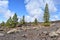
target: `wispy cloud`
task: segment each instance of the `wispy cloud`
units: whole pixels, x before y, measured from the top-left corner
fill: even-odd
[[[32,19],[36,18],[40,21],[43,21],[43,17],[45,6],[46,3],[48,3],[49,7],[48,5],[50,13],[52,14],[52,12],[56,12],[57,10],[56,6],[55,5],[53,0],[25,0],[25,4],[27,4],[25,6],[27,11],[29,15],[29,17],[33,17],[31,18],[30,19],[34,18]],[[29,20],[28,19],[28,21],[29,21]],[[32,21],[33,20],[31,20],[31,21]]]
[[[12,15],[15,13],[10,10],[8,8],[9,1],[7,0],[1,0],[3,1],[0,0],[0,14],[4,15],[2,17],[6,18],[7,20],[10,16],[14,16]]]
[[[49,20],[55,21],[56,20],[60,20],[60,12],[57,12],[59,13],[52,16],[51,15],[51,19]]]
[[[15,13],[9,10],[6,11],[8,12],[4,12],[7,14],[4,14],[4,17],[8,19],[9,17],[13,17],[14,14]]]

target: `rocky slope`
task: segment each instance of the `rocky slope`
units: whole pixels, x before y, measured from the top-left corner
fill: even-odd
[[[39,27],[31,27],[23,28],[25,27],[17,28],[16,30],[16,28],[8,30],[7,28],[8,31],[5,32],[5,31],[0,30],[0,40],[60,40],[60,22],[56,23],[58,22],[54,23],[51,27],[41,27],[43,26]]]
[[[17,29],[20,31],[14,32],[17,30],[15,28],[15,31],[12,29],[14,31],[12,33],[8,33],[0,32],[0,40],[60,40],[60,31],[59,33],[60,29],[60,26],[59,28],[55,27],[46,27],[39,29],[40,28],[28,29],[22,30],[24,29]],[[10,31],[10,30],[9,29],[9,31]]]

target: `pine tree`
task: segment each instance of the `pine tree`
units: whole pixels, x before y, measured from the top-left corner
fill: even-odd
[[[37,18],[35,18],[34,23],[36,26],[38,23]]]
[[[22,18],[20,18],[19,24],[24,24],[22,22]]]
[[[7,27],[11,27],[12,23],[12,21],[11,17],[7,20],[6,25]]]
[[[18,22],[17,14],[15,13],[12,19],[14,23],[15,22]]]
[[[1,26],[5,26],[5,23],[4,20],[1,24]]]
[[[46,4],[44,14],[44,22],[46,25],[50,25],[49,22],[50,15],[49,14],[48,4]]]
[[[25,24],[25,16],[23,16],[22,20],[22,24]]]
[[[15,27],[17,25],[18,21],[18,19],[16,13],[15,13],[12,19],[12,27]]]

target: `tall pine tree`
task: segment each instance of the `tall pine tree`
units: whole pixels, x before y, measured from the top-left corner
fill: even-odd
[[[15,27],[17,25],[18,21],[17,14],[15,13],[12,19],[12,26]]]
[[[34,23],[36,26],[38,23],[38,22],[37,18],[35,18]]]
[[[22,20],[22,24],[25,24],[25,16],[23,16]]]
[[[48,4],[46,4],[44,14],[44,23],[47,25],[45,26],[50,25],[49,22],[50,15],[49,14]]]
[[[11,27],[12,23],[12,21],[11,17],[7,20],[6,25],[7,27]]]
[[[18,19],[16,14],[16,12],[12,18],[11,17],[7,20],[6,25],[8,27],[12,27],[12,28],[16,27],[17,23],[18,23]]]

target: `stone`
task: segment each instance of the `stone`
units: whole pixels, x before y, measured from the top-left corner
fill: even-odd
[[[56,32],[56,33],[60,34],[60,27]]]
[[[43,31],[44,34],[48,34],[48,32],[47,31]]]
[[[4,36],[4,34],[2,33],[0,33],[0,36]]]
[[[55,23],[53,23],[49,26],[55,26]]]
[[[27,38],[27,34],[24,34],[20,36],[23,36],[21,37]]]
[[[51,37],[57,36],[59,35],[55,32],[50,32],[49,35]]]
[[[58,37],[57,40],[60,40],[60,37]]]
[[[40,28],[36,27],[33,27],[33,29],[38,30]]]
[[[17,24],[17,27],[22,27],[22,24]]]
[[[0,31],[3,31],[3,29],[0,29]]]
[[[48,37],[47,36],[47,40],[54,40],[52,38]]]
[[[17,29],[13,29],[11,30],[10,30],[6,33],[8,34],[18,32],[18,30]]]
[[[46,40],[44,37],[42,40]]]

